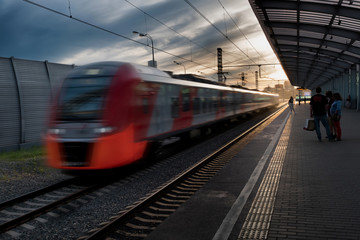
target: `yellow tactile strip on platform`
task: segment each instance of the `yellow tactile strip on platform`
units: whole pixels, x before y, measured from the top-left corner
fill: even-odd
[[[292,116],[288,121],[280,138],[263,179],[244,223],[241,231],[237,239],[266,239],[268,232],[270,224],[271,216],[273,211],[275,199],[281,175],[283,164],[285,157],[291,129]]]

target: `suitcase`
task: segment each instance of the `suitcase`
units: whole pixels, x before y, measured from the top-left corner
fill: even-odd
[[[310,131],[314,131],[315,128],[314,119],[306,119],[305,122],[304,130]]]

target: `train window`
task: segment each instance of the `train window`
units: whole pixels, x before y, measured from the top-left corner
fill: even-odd
[[[147,114],[148,112],[149,114],[149,99],[147,98],[143,98],[142,101],[142,105],[143,113]]]
[[[95,77],[93,78],[69,78],[65,79],[60,95],[59,102],[59,110],[57,116],[59,120],[91,120],[100,119],[107,91],[107,90],[111,82],[111,78],[103,77]]]
[[[218,97],[213,96],[215,97],[212,98],[212,102],[211,111],[216,112],[218,108]]]
[[[172,97],[171,100],[171,116],[172,118],[176,118],[179,117],[179,98],[175,97]]]
[[[221,92],[219,93],[220,97],[219,95],[220,99],[220,107],[224,107],[225,106],[225,102],[224,101],[225,97],[223,92]]]
[[[236,95],[235,102],[236,100],[236,104],[237,108],[241,103],[242,95],[241,93],[237,93]]]
[[[244,102],[247,103],[251,103],[252,101],[252,95],[248,93],[244,94]]]
[[[200,112],[201,105],[200,100],[200,98],[194,98],[193,103],[193,108],[194,114],[199,114]]]
[[[207,110],[208,112],[212,112],[212,99],[210,98],[208,98],[207,106]]]
[[[190,109],[190,89],[188,88],[183,88],[182,91],[182,111],[185,112],[189,111]]]
[[[207,111],[207,98],[201,98],[201,103],[202,113],[206,113]]]
[[[228,102],[229,100],[229,105],[230,109],[234,109],[236,107],[235,98],[235,93],[231,93],[229,96]]]
[[[222,106],[226,108],[228,105],[228,98],[227,97],[223,97],[222,102]]]
[[[201,103],[202,113],[206,113],[207,111],[207,98],[201,98]]]

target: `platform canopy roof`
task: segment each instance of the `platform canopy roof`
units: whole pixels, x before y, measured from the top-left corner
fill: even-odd
[[[354,65],[360,63],[360,0],[249,0],[252,7],[268,39],[284,69],[292,85],[306,88],[313,89],[339,76]]]

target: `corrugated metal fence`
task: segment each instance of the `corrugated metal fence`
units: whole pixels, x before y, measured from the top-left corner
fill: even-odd
[[[74,66],[46,62],[32,61],[12,58],[0,58],[0,151],[19,149],[42,144],[42,135],[45,131],[51,100],[66,75]]]

